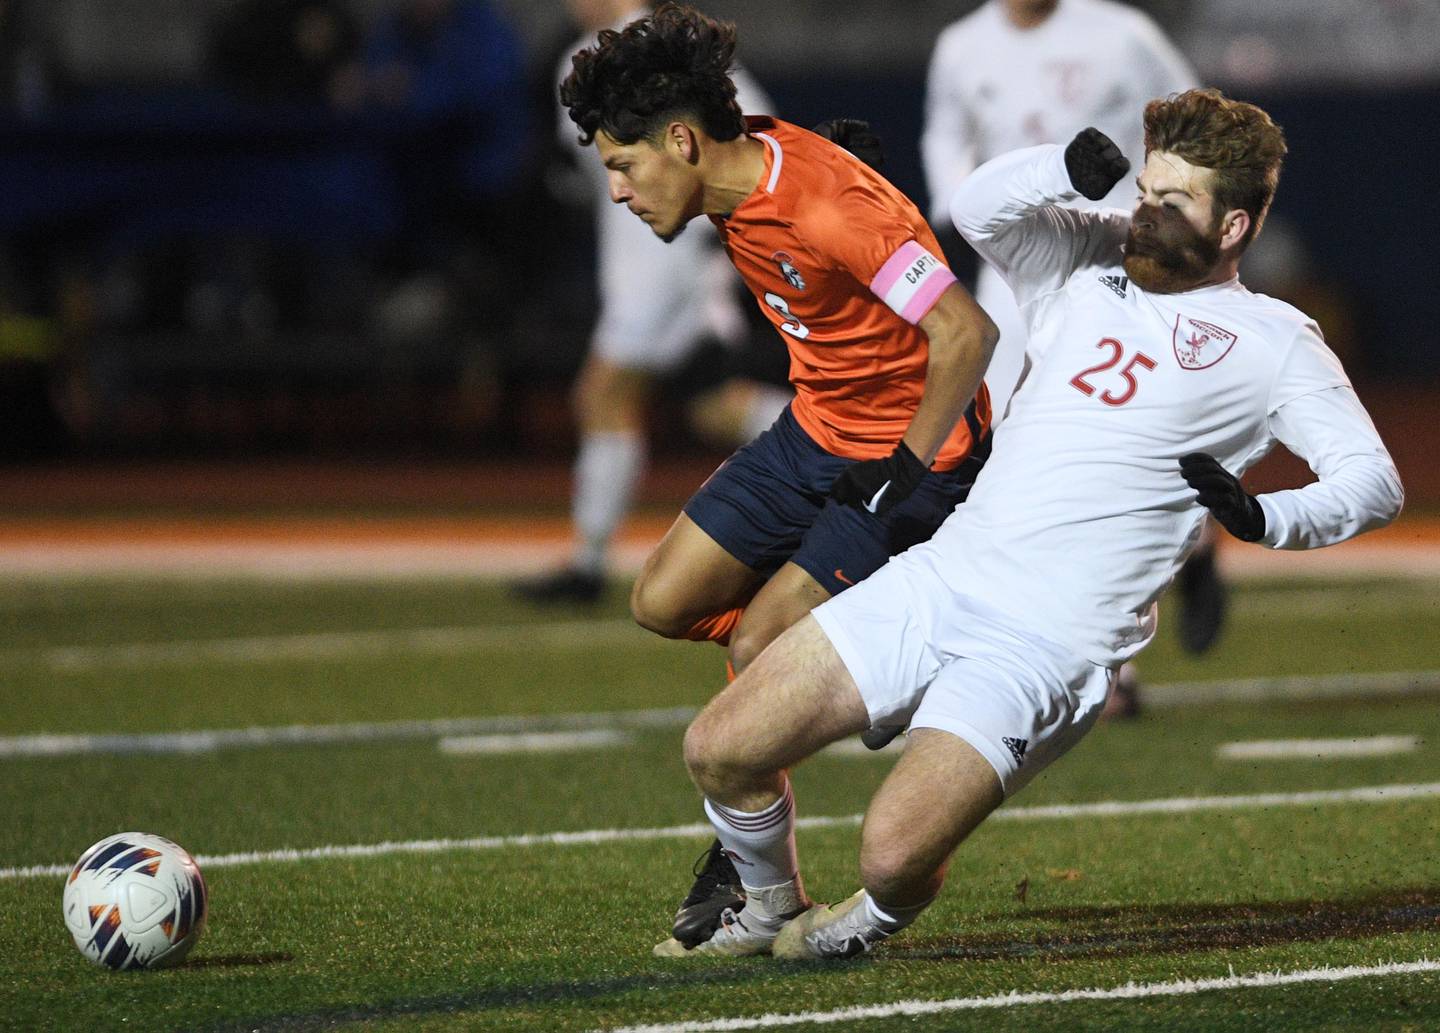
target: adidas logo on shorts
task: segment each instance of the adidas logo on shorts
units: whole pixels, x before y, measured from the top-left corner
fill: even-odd
[[[1002,742],[1010,752],[1015,759],[1018,765],[1023,763],[1026,751],[1028,747],[1028,740],[1024,739],[1009,737],[1002,737]]]

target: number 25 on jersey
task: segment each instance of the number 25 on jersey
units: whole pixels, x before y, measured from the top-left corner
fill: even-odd
[[[1115,407],[1122,406],[1129,402],[1137,392],[1138,384],[1134,370],[1137,365],[1146,370],[1154,370],[1157,364],[1152,358],[1137,350],[1119,372],[1126,385],[1124,390],[1118,395],[1108,388],[1096,396],[1096,387],[1086,379],[1109,371],[1120,365],[1125,356],[1125,346],[1118,340],[1106,337],[1097,342],[1097,348],[1110,350],[1111,354],[1107,360],[1083,370],[1070,380],[1070,384],[1086,396],[1095,397],[1104,404]]]

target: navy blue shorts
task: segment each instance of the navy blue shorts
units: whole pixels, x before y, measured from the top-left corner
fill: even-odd
[[[831,483],[853,460],[833,455],[820,447],[800,426],[787,407],[772,427],[731,456],[701,487],[685,506],[684,513],[731,555],[767,578],[788,561],[796,563],[834,596],[881,568],[889,557],[930,538],[958,503],[963,503],[990,449],[988,433],[967,460],[951,471],[928,473],[912,494],[881,517],[828,499]]]

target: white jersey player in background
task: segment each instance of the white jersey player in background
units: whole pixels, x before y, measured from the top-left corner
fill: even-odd
[[[1083,127],[1094,126],[1112,138],[1126,155],[1144,153],[1140,113],[1148,100],[1199,85],[1192,67],[1145,13],[1113,0],[991,0],[951,25],[938,36],[929,67],[921,149],[934,226],[949,225],[946,206],[955,189],[980,164],[1006,152],[1039,144],[1068,142]],[[1011,291],[997,270],[982,262],[976,280],[976,298],[1002,332],[985,378],[994,406],[994,425],[999,427],[1022,370],[1027,334]],[[1221,631],[1226,599],[1214,564],[1213,535],[1205,535],[1181,577],[1180,641],[1190,653],[1205,652]],[[1138,710],[1138,693],[1132,668],[1123,672],[1109,710],[1130,717]],[[1098,201],[1081,198],[1071,204],[1079,208],[1130,207],[1132,184],[1122,183]]]
[[[605,169],[584,154],[569,118],[561,117],[558,129],[564,146],[574,150],[596,207],[597,273],[600,308],[586,360],[572,392],[580,436],[572,483],[573,555],[562,569],[515,586],[516,595],[537,603],[590,603],[603,594],[609,545],[632,504],[647,460],[646,421],[648,396],[656,378],[676,371],[706,340],[717,340],[738,347],[747,330],[738,294],[740,283],[713,233],[696,231],[665,245],[623,206],[612,203]],[[691,419],[702,423],[707,436],[733,435],[726,448],[742,444],[770,425],[792,397],[788,389],[756,382],[731,382],[700,399]],[[563,58],[555,82],[565,79],[574,53],[593,44],[600,29],[617,29],[650,11],[644,0],[569,0],[572,15],[586,31]],[[737,100],[746,114],[772,114],[771,102],[752,77],[736,69]]]
[[[801,958],[845,957],[863,951],[912,922],[940,891],[950,853],[988,814],[1081,739],[1095,721],[1115,669],[1151,641],[1159,598],[1209,513],[1236,536],[1278,550],[1332,545],[1393,520],[1404,499],[1396,468],[1339,363],[1305,313],[1243,287],[1237,268],[1272,199],[1285,149],[1283,134],[1262,110],[1197,89],[1145,107],[1146,153],[1133,214],[1066,209],[1077,196],[1103,197],[1130,167],[1106,136],[1088,128],[1070,143],[1014,151],[979,168],[956,191],[950,209],[957,227],[1014,289],[1029,336],[1032,367],[969,497],[929,541],[907,551],[788,630],[701,712],[686,734],[685,759],[724,847],[742,873],[748,901],[693,953],[764,953]],[[861,834],[861,891],[835,907],[814,907],[781,926],[766,904],[801,894],[788,768],[825,745],[872,725],[899,722],[912,728],[905,752],[870,803]],[[1302,488],[1250,497],[1236,478],[1279,443],[1307,461],[1319,480]]]
[[[1010,151],[1045,143],[1066,143],[1088,125],[1102,130],[1126,155],[1144,152],[1140,114],[1147,100],[1200,85],[1192,68],[1154,22],[1144,12],[1112,0],[992,0],[948,27],[938,36],[929,67],[921,150],[934,225],[948,225],[947,203],[957,187],[979,164]],[[998,425],[1022,369],[1026,332],[1009,287],[994,268],[984,264],[978,272],[976,297],[1001,330],[1001,339],[986,375]],[[1121,183],[1098,202],[1082,198],[1072,205],[1081,208],[1130,207],[1131,183]]]

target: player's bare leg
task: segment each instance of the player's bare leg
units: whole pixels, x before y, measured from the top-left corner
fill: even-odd
[[[655,953],[670,956],[700,953],[764,954],[784,921],[808,907],[795,855],[793,806],[786,769],[828,744],[868,725],[868,713],[854,682],[817,623],[807,616],[785,633],[702,711],[685,735],[685,757],[693,779],[706,798],[706,810],[728,855],[738,861],[746,897],[743,909],[726,909],[712,935],[689,950],[675,938],[658,945]]]
[[[729,658],[734,672],[743,671],[773,641],[817,606],[831,598],[831,594],[804,569],[793,563],[786,563],[765,584],[748,604],[729,645]]]
[[[704,622],[746,605],[764,582],[764,578],[731,555],[683,512],[646,560],[631,593],[631,610],[638,624],[666,638],[710,638],[728,643],[728,631],[723,638],[696,630]]]
[[[742,671],[769,643],[813,608],[830,597],[828,592],[803,569],[793,564],[785,564],[747,604],[729,641],[729,652],[732,674]],[[695,879],[677,909],[672,928],[674,939],[688,949],[711,936],[726,909],[739,910],[745,899],[740,876],[717,838],[697,860],[692,870]]]
[[[579,375],[571,398],[580,433],[580,442],[573,473],[572,496],[572,522],[576,539],[575,552],[565,568],[515,586],[516,595],[534,603],[594,603],[603,594],[608,550],[615,533],[629,509],[646,461],[645,418],[653,377],[646,371],[617,365],[592,353]]]
[[[777,957],[804,959],[842,958],[858,954],[910,924],[939,893],[952,851],[1004,800],[1000,781],[992,766],[969,744],[949,732],[920,727],[911,733],[904,754],[872,800],[863,825],[860,864],[863,890],[837,905],[814,907],[785,926],[771,948]]]

